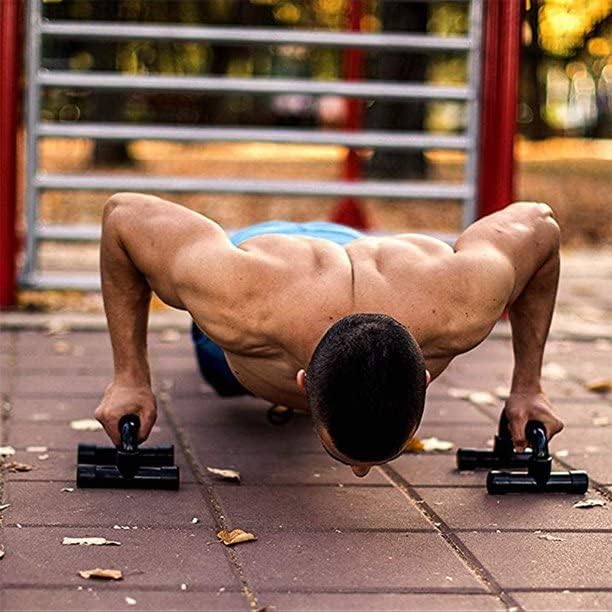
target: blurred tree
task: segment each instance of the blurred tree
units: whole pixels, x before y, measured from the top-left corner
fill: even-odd
[[[422,131],[425,113],[423,101],[377,101],[369,109],[367,115],[367,124],[376,129],[387,129],[399,131]],[[375,55],[370,70],[384,81],[406,81],[423,82],[427,71],[428,55],[395,51],[383,51]],[[407,178],[421,178],[425,176],[426,170],[425,158],[422,151],[398,151],[376,150],[369,162],[368,173],[373,176],[380,177],[389,176]],[[383,1],[380,8],[383,31],[401,31],[427,32],[428,7],[426,3],[417,3],[389,2]]]
[[[98,121],[109,122],[115,122],[123,119],[123,109],[125,105],[125,96],[118,92],[99,90],[93,97],[93,107],[92,112]],[[96,165],[111,165],[126,164],[131,161],[126,143],[122,141],[95,140],[92,162]],[[94,40],[87,43],[94,58],[94,69],[98,71],[115,71],[120,43]],[[96,20],[109,21],[117,21],[120,17],[120,0],[91,1],[92,18]]]

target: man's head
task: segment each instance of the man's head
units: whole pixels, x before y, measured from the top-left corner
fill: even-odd
[[[423,412],[428,375],[420,348],[406,328],[393,318],[382,314],[355,314],[342,318],[329,328],[317,345],[306,371],[298,372],[298,384],[305,389],[309,406],[323,445],[331,456],[351,466],[357,475],[364,476],[372,465],[387,462],[402,452],[407,441],[416,431]]]

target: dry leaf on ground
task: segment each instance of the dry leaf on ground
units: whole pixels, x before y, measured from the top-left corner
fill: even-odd
[[[597,393],[606,393],[612,391],[612,379],[598,379],[585,383],[585,388],[590,391]]]
[[[30,453],[45,453],[49,450],[47,446],[27,446],[25,450]]]
[[[2,468],[12,473],[23,472],[27,472],[32,471],[33,467],[32,465],[13,461],[7,463],[2,465]]]
[[[549,534],[542,534],[537,536],[540,540],[541,539],[549,541],[564,541],[563,538]]]
[[[0,458],[8,457],[14,455],[16,451],[15,450],[12,446],[0,446]]]
[[[469,393],[468,400],[473,404],[481,406],[488,405],[497,405],[498,401],[490,392],[484,391],[476,391]]]
[[[122,571],[115,569],[108,569],[96,568],[89,570],[82,570],[78,572],[80,576],[86,579],[94,578],[96,579],[111,580],[121,580],[123,577]]]
[[[75,489],[72,487],[65,487],[61,489],[61,492],[67,492],[69,493],[74,491]]]
[[[4,549],[0,547],[0,559],[2,559],[5,555],[5,553]]]
[[[508,399],[510,395],[510,390],[508,387],[502,386],[498,386],[494,389],[494,393],[499,399],[504,400]]]
[[[117,541],[112,541],[107,539],[103,537],[64,537],[62,541],[62,545],[81,545],[88,546],[92,545],[94,546],[111,545],[118,546],[122,544]]]
[[[428,438],[422,439],[423,448],[424,452],[438,452],[451,450],[455,446],[452,442],[439,439],[435,437]]]
[[[103,429],[102,424],[94,419],[78,419],[70,422],[70,426],[73,430],[80,431],[98,431]]]
[[[462,399],[467,400],[473,391],[468,389],[451,387],[447,390],[447,394],[451,397],[458,399]]]
[[[589,499],[581,500],[577,502],[572,506],[575,508],[581,508],[586,509],[596,507],[601,507],[605,506],[605,501],[600,499],[590,498]]]
[[[68,333],[70,331],[70,327],[66,322],[59,319],[53,319],[47,324],[46,329],[46,335],[60,335]]]
[[[228,546],[249,541],[252,541],[257,539],[255,535],[251,533],[244,531],[240,529],[235,529],[230,531],[226,530],[222,530],[217,533],[217,537],[226,545]]]
[[[137,602],[138,601],[133,598],[128,596],[126,596],[125,599],[126,604],[129,605],[136,605]]]
[[[560,381],[564,380],[568,378],[568,374],[567,370],[557,363],[553,362],[549,362],[543,366],[541,373],[542,378],[552,381]]]
[[[418,453],[424,451],[424,447],[422,441],[418,437],[414,436],[408,442],[404,448],[404,452],[411,453]]]
[[[70,342],[63,340],[59,340],[53,343],[53,349],[56,354],[63,355],[70,355],[73,351],[73,346]]]
[[[608,426],[610,422],[608,417],[606,416],[594,416],[592,420],[592,424],[595,426],[599,427],[603,427]]]
[[[212,474],[216,475],[225,480],[240,482],[241,478],[240,473],[236,471],[229,469],[225,469],[209,467],[207,465],[207,471]]]
[[[167,329],[162,331],[159,337],[160,342],[165,343],[173,343],[178,342],[181,338],[180,332],[174,329]]]
[[[4,504],[0,505],[0,512],[1,512],[9,508],[12,505],[7,503],[8,504]]]

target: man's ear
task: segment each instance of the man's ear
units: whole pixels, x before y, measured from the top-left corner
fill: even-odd
[[[426,368],[426,388],[431,382],[431,373]]]
[[[301,391],[305,394],[306,392],[306,373],[304,369],[300,369],[297,373],[296,377],[296,381],[297,385]]]

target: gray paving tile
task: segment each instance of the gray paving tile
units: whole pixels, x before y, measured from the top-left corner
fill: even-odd
[[[268,533],[252,544],[236,550],[244,563],[247,579],[257,591],[288,589],[319,591],[342,589],[358,593],[381,589],[390,593],[395,589],[423,591],[430,589],[450,591],[465,588],[484,591],[483,587],[438,534],[378,532],[362,533],[332,533],[323,535],[315,533]]]
[[[361,612],[365,610],[388,611],[441,611],[506,610],[504,606],[497,597],[482,594],[474,595],[427,593],[429,594],[413,593],[396,594],[392,593],[362,593],[358,594],[342,593],[292,593],[264,592],[258,594],[258,603],[273,606],[279,612],[289,611],[296,612],[317,612],[323,610],[331,610],[347,612]]]
[[[2,567],[0,582],[5,588],[21,585],[42,587],[47,585],[78,586],[93,586],[85,582],[76,572],[97,567],[121,569],[124,574],[123,584],[126,588],[153,587],[159,589],[178,589],[183,582],[197,589],[217,589],[223,586],[230,590],[237,591],[241,588],[230,568],[221,545],[207,545],[207,542],[216,540],[214,529],[204,527],[192,530],[167,530],[161,529],[120,531],[101,528],[26,528],[4,527],[3,540],[6,552]],[[68,546],[60,544],[64,536],[77,537],[100,536],[121,541],[121,546]]]
[[[280,453],[271,453],[264,449],[261,453],[216,455],[214,465],[209,462],[210,467],[217,467],[233,469],[239,471],[244,485],[340,485],[363,486],[382,485],[391,486],[388,480],[377,470],[373,470],[364,478],[359,478],[355,476],[350,468],[333,459],[324,453],[294,453],[290,456],[284,456]],[[228,488],[236,485],[227,483]]]
[[[399,473],[410,485],[456,486],[472,486],[485,487],[486,472],[467,471],[461,472],[457,471],[455,452],[438,454],[428,453],[406,453],[388,465]]]
[[[43,525],[47,526],[66,525],[81,527],[125,525],[136,526],[140,529],[153,526],[162,526],[172,528],[184,528],[196,530],[203,526],[213,526],[214,522],[205,502],[197,487],[185,483],[179,491],[104,489],[76,489],[69,493],[60,491],[65,487],[75,487],[74,481],[46,483],[42,482],[10,482],[5,485],[4,497],[11,507],[3,513],[4,525]],[[120,539],[125,530],[115,530],[116,539]],[[191,522],[195,516],[201,522],[192,526]]]
[[[417,492],[427,503],[451,528],[476,530],[485,529],[524,529],[545,531],[559,529],[577,530],[588,529],[605,529],[612,528],[612,523],[607,508],[596,508],[585,510],[573,508],[573,504],[584,496],[558,494],[540,495],[512,495],[494,496],[488,495],[484,486],[479,489],[449,488],[416,488]],[[531,536],[537,541],[537,535]]]
[[[564,541],[545,541],[530,533],[494,533],[462,533],[459,537],[502,586],[506,590],[536,587],[541,590],[552,589],[610,589],[610,558],[612,554],[612,538],[610,533],[557,533]],[[500,554],[500,551],[508,551],[508,554]]]
[[[15,461],[32,465],[34,469],[29,472],[10,473],[6,478],[12,482],[30,482],[39,481],[56,482],[73,481],[76,477],[77,452],[76,448],[71,451],[64,451],[50,450],[43,453],[38,452],[34,453],[18,450],[14,457]],[[175,463],[180,469],[181,483],[196,482],[188,464],[179,449],[175,445]],[[43,460],[38,457],[47,456],[48,458]]]
[[[288,487],[262,486],[258,487],[238,486],[217,488],[216,493],[222,504],[225,516],[236,526],[248,525],[249,529],[284,531],[336,530],[347,531],[355,529],[431,529],[431,525],[408,499],[394,487],[336,487],[302,486]]]
[[[110,440],[104,430],[89,432],[78,431],[71,429],[69,422],[47,421],[28,422],[16,420],[10,424],[8,439],[8,443],[16,448],[23,449],[29,446],[46,446],[51,450],[61,450],[69,452],[75,452],[79,443],[88,443],[106,445],[110,444]],[[156,425],[148,439],[147,444],[176,444],[170,426],[163,423]]]
[[[110,381],[108,375],[81,375],[75,376],[73,372],[69,370],[59,374],[23,374],[16,377],[15,382],[14,393],[27,397],[61,397],[65,398],[82,397],[96,397],[101,398],[106,387]]]
[[[142,587],[136,589],[126,584],[118,584],[106,585],[98,583],[87,583],[83,580],[82,585],[61,589],[6,589],[4,595],[3,609],[19,611],[46,610],[72,610],[76,611],[87,610],[104,612],[110,610],[163,610],[167,611],[204,610],[232,611],[249,609],[245,599],[239,592],[198,592],[180,591],[180,584],[172,591],[142,590]],[[128,604],[126,597],[137,602]]]
[[[570,610],[608,610],[612,609],[612,592],[590,591],[572,592],[568,590],[568,592],[548,592],[544,591],[530,592],[515,592],[511,594],[518,603],[527,611]]]

